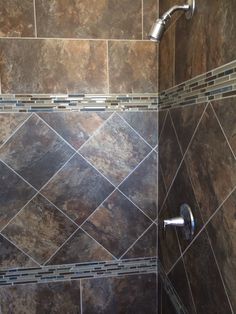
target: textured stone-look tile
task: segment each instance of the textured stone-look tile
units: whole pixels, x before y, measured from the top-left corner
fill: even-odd
[[[160,92],[165,90],[175,85],[175,74],[174,70],[175,64],[175,49],[174,51],[175,43],[175,25],[172,25],[164,35],[160,43],[160,50],[159,48],[160,53],[159,58],[159,90]]]
[[[87,232],[110,252],[116,257],[120,257],[147,228],[152,222],[140,211],[124,196],[119,191],[115,191],[86,222],[83,226],[83,229]]]
[[[76,149],[79,149],[81,145],[85,143],[89,138],[104,122],[112,113],[104,112],[56,112],[52,113],[52,112],[47,113],[45,112],[37,114],[45,121],[57,132],[68,142]]]
[[[231,313],[228,301],[223,285],[217,266],[215,262],[214,257],[206,234],[204,230],[199,236],[184,256],[184,260],[188,277],[189,279],[194,301],[196,307],[197,313],[214,313],[218,314],[227,313]]]
[[[151,92],[157,92],[157,48],[155,44],[151,42],[131,41],[133,42],[123,41],[118,42],[109,42],[109,70],[110,92],[113,93],[137,93],[142,92],[146,93]]]
[[[160,214],[159,220],[158,231],[158,256],[166,272],[168,272],[180,256],[181,252],[179,247],[177,235],[175,228],[168,228],[168,229],[164,235],[163,226],[163,220],[172,217],[172,213],[171,209],[166,205],[168,204],[164,204],[164,207]]]
[[[166,189],[163,177],[162,172],[160,168],[160,165],[157,166],[159,166],[158,173],[158,211],[159,213],[162,208],[166,195],[167,192]]]
[[[78,230],[66,243],[50,260],[47,264],[50,265],[59,265],[63,264],[82,263],[86,262],[105,261],[111,260],[113,259],[112,255],[107,252],[106,250],[90,237],[82,230]]]
[[[168,110],[160,110],[162,111],[158,111],[158,140],[160,139],[160,135],[163,129],[165,122],[167,116]]]
[[[180,208],[181,204],[188,204],[191,208],[195,221],[195,235],[199,232],[203,225],[203,221],[201,215],[195,196],[191,182],[188,175],[187,169],[184,162],[180,168],[171,188],[167,199],[167,203],[171,214],[170,218],[173,217],[178,217],[180,214]],[[178,236],[182,251],[190,244],[190,240],[185,240],[180,228],[176,228]]]
[[[71,282],[61,282],[57,283],[41,284],[33,284],[21,285],[10,287],[6,287],[0,288],[0,306],[2,313],[6,314],[11,313],[17,314],[28,313],[32,314],[51,313],[60,313],[58,314],[73,313],[80,314],[80,281],[75,281]]]
[[[51,177],[69,158],[73,154],[73,150],[61,139],[42,121],[38,117],[34,115],[20,128],[0,150],[0,158],[10,166],[35,187],[39,188],[48,181]]]
[[[14,132],[29,116],[31,114],[27,113],[1,113],[0,116],[0,126],[1,124],[0,133],[0,145],[2,145]]]
[[[218,101],[213,102],[212,104],[215,111],[217,115],[223,129],[231,146],[232,150],[233,150],[235,155],[236,155],[236,99],[234,98],[228,98],[230,99],[225,99]]]
[[[195,136],[189,149],[186,156],[187,165],[189,170],[197,200],[200,206],[201,214],[204,221],[207,221],[217,208],[232,190],[236,183],[236,161],[230,149],[214,114],[210,106],[208,108],[201,121]]]
[[[167,189],[168,190],[170,186],[178,168],[182,158],[182,156],[178,142],[176,136],[175,131],[173,127],[169,113],[168,114],[164,127],[161,135],[159,147],[159,158],[162,169],[164,181]]]
[[[114,184],[117,185],[137,166],[150,151],[151,149],[116,113],[112,118],[110,118],[94,137],[85,144],[79,152],[87,159],[100,171]]]
[[[0,55],[2,92],[5,93],[91,93],[107,93],[107,59],[106,55],[107,47],[106,43],[102,41],[55,40],[15,40],[3,39],[0,43],[1,57]]]
[[[131,112],[126,111],[119,114],[132,126],[130,127],[134,128],[153,148],[157,145],[158,121],[158,116],[157,112],[153,111],[149,111]]]
[[[42,264],[56,251],[75,230],[76,226],[59,211],[54,206],[41,196],[38,195],[12,220],[2,232],[3,234],[25,252],[35,259],[38,262]]]
[[[8,1],[0,0],[0,10],[1,14],[0,25],[0,37],[34,37],[35,33],[34,26],[34,15],[33,0],[14,0]]]
[[[133,258],[146,257],[156,257],[157,253],[157,227],[154,223],[154,225],[148,229],[145,233],[134,245],[123,257],[125,259]]]
[[[189,106],[182,108],[178,108],[171,110],[170,111],[171,116],[174,123],[175,128],[183,154],[186,150],[194,133],[206,106],[206,104],[198,104],[200,105]]]
[[[157,157],[156,152],[152,152],[150,156],[145,159],[141,164],[122,184],[119,188],[122,192],[126,195],[153,220],[157,217],[157,197],[158,199],[157,192]]]
[[[42,191],[43,196],[44,195],[53,203],[75,221],[80,224],[101,204],[114,189],[114,187],[98,172],[80,156],[76,155],[68,162],[64,168],[60,171],[56,175]]]
[[[130,2],[129,0],[122,0],[118,1],[114,0],[106,0],[102,1],[92,0],[66,0],[68,1],[60,0],[49,1],[45,0],[40,0],[36,2],[37,18],[37,28],[39,37],[52,37],[87,38],[102,38],[107,39],[111,38],[124,39],[142,39],[141,8],[141,1]]]
[[[176,311],[171,301],[169,296],[163,288],[162,291],[162,312],[160,313],[165,314],[176,314]],[[159,312],[157,313],[159,314]]]
[[[236,29],[236,21],[232,12],[235,12],[236,8],[236,4],[234,0],[228,0],[224,1],[218,0],[211,0],[207,1],[203,0],[199,0],[197,4],[197,10],[190,22],[183,18],[178,20],[176,32],[176,83],[179,83],[197,75],[229,62],[236,58],[234,34]],[[209,41],[209,33],[211,38]]]
[[[156,274],[147,274],[149,275],[130,276],[115,278],[105,278],[90,280],[82,280],[83,298],[82,297],[83,314],[108,314],[112,313],[117,314],[127,313],[144,314],[144,313],[155,314],[157,305],[156,302]]]
[[[148,39],[148,35],[150,31],[153,24],[159,15],[158,9],[158,5],[156,0],[144,0],[143,3],[143,33],[144,31],[143,37],[144,39]]]
[[[12,268],[23,267],[33,267],[37,266],[37,264],[31,260],[31,259],[12,244],[1,235],[0,236],[0,269]]]
[[[207,227],[208,232],[218,264],[220,268],[226,287],[234,312],[236,311],[236,280],[235,282],[236,274],[236,192],[232,192],[234,193],[230,196],[210,222]]]
[[[183,303],[189,314],[196,314],[195,308],[192,297],[190,288],[187,277],[182,259],[180,259],[180,260],[171,271],[168,276],[175,290]]]
[[[0,163],[0,229],[2,229],[27,202],[32,198],[36,191],[32,188],[20,178],[17,175],[1,162]]]

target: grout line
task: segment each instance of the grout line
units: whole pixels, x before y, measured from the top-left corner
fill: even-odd
[[[100,243],[94,238],[86,231],[81,227],[83,226],[80,226],[80,229],[84,232],[93,240],[98,244],[100,245],[98,246],[101,246],[108,254],[109,252],[109,256],[110,254],[114,259],[114,260],[118,261],[118,259],[107,249]]]
[[[199,236],[206,228],[209,223],[219,211],[222,207],[224,204],[229,198],[236,190],[236,186],[235,186],[232,191],[228,194],[224,201],[220,204],[216,210],[212,215],[202,227],[196,235],[194,239],[192,241],[184,250],[182,254],[176,261],[172,266],[168,273],[173,269],[178,262],[180,258],[184,256],[188,250],[196,240]]]
[[[110,92],[110,79],[109,64],[109,42],[108,40],[106,41],[107,45],[107,52],[106,50],[107,56],[107,81],[108,95]]]
[[[28,118],[27,118],[23,121],[24,122],[20,124],[10,135],[4,142],[0,147],[1,150],[2,148],[13,136],[14,135],[15,135],[20,128],[35,114],[29,114]],[[27,113],[26,114],[27,116]]]
[[[13,242],[9,239],[4,234],[0,233],[2,237],[3,237],[15,247],[25,255],[31,260],[37,264],[37,265],[41,267],[41,264],[37,262],[34,258],[29,255],[23,250],[19,247]]]
[[[141,0],[141,18],[142,32],[142,40],[144,40],[144,0]]]
[[[82,279],[80,279],[80,314],[83,314],[83,305],[82,298],[83,294]]]
[[[132,249],[137,242],[150,230],[148,229],[152,229],[150,228],[156,224],[154,222],[138,237],[132,244],[119,258],[120,261],[130,250],[131,249]]]
[[[159,133],[161,133],[159,135],[159,139],[158,139],[160,143],[161,136],[164,129],[167,117],[168,113],[168,110],[163,110],[162,113],[163,111],[166,112],[164,118],[162,127]],[[160,114],[161,111],[158,110],[158,114]]]
[[[190,293],[194,308],[195,313],[197,314],[197,312],[195,302],[193,295],[191,286],[188,274],[186,270],[186,267],[185,262],[183,256],[182,257],[182,261],[184,268],[185,273],[188,285]]]
[[[170,185],[165,198],[163,202],[163,204],[165,203],[169,195],[171,189],[173,185],[179,171],[184,161],[190,147],[198,129],[201,122],[206,111],[208,107],[209,103],[208,102],[201,116],[195,129],[188,145],[181,161],[178,167]],[[162,208],[159,213],[160,214],[162,212],[163,208]]]
[[[125,124],[129,126],[129,128],[133,130],[147,145],[153,150],[153,147],[139,134],[126,120],[121,116],[123,115],[119,115],[121,114],[116,112],[115,114],[119,116],[125,123]]]
[[[36,9],[36,2],[35,1],[37,0],[33,0],[34,12],[34,20],[35,34],[36,39],[37,37],[37,24]]]
[[[55,134],[61,139],[69,146],[70,146],[71,149],[75,152],[77,151],[70,143],[65,140],[67,139],[65,139],[52,127],[42,118],[38,115],[38,113],[35,114],[37,117],[38,118],[51,129],[54,133]]]
[[[235,155],[233,150],[230,144],[227,136],[226,135],[222,125],[216,113],[212,104],[211,102],[210,105],[212,109],[216,119],[217,119],[219,125],[223,134],[230,149],[234,157],[234,159],[236,159],[236,155]]]
[[[120,42],[142,42],[142,41],[146,42],[150,42],[150,40],[146,39],[128,39],[130,38],[125,39],[121,39],[103,38],[80,38],[62,37],[42,37],[38,36],[37,38],[35,37],[6,37],[8,36],[1,37],[0,35],[0,40],[51,40],[78,41],[104,41],[102,42],[109,40],[109,41]]]
[[[64,242],[63,244],[59,246],[56,250],[43,264],[43,266],[49,266],[52,264],[48,264],[49,262],[61,249],[74,235],[79,229],[79,226]]]
[[[227,291],[224,279],[223,278],[222,273],[217,260],[214,250],[212,245],[211,240],[208,233],[207,228],[205,230],[207,235],[208,241],[211,248],[212,253],[214,257],[215,262],[220,276],[222,283],[226,296],[228,300],[229,306],[231,310],[232,314],[234,314],[234,313],[230,299],[230,298]]]

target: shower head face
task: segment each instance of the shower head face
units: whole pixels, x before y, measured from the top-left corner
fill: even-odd
[[[157,19],[155,23],[153,25],[151,30],[149,34],[149,38],[151,41],[160,42],[166,29],[166,22],[161,19]]]

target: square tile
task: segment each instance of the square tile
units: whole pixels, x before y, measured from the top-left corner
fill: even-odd
[[[13,218],[28,201],[32,198],[36,191],[18,176],[3,163],[0,160],[0,230]]]
[[[1,233],[10,240],[39,263],[42,264],[48,260],[55,252],[68,238],[75,230],[76,226],[57,209],[43,197],[38,194],[10,223]]]
[[[151,222],[144,214],[125,197],[120,192],[116,191],[95,211],[95,212],[85,223],[82,228],[92,236],[96,240],[100,243],[110,252],[116,257],[120,257],[143,232],[150,226]]]
[[[65,264],[82,263],[86,262],[107,261],[115,259],[110,254],[100,245],[92,238],[86,234],[83,230],[80,229],[72,236],[58,252],[48,261],[47,265],[60,265]]]
[[[88,141],[79,152],[87,159],[101,172],[115,185],[118,185],[147,155],[151,149],[117,114],[114,114],[104,125],[95,136]]]
[[[38,265],[26,255],[1,235],[0,236],[0,269],[6,269],[22,267],[37,267]]]
[[[236,161],[217,120],[210,105],[206,111],[203,117],[186,156],[186,162],[192,181],[196,198],[199,204],[203,220],[206,222],[233,189],[236,184]]]
[[[152,219],[156,219],[157,215],[157,197],[158,199],[157,192],[157,156],[156,152],[152,152],[150,156],[148,156],[130,176],[123,182],[119,188],[126,196],[130,199]]]
[[[157,145],[158,127],[158,116],[157,111],[147,111],[131,112],[125,111],[127,112],[121,112],[119,115],[123,117],[130,125],[133,129],[139,133],[153,148]]]
[[[106,120],[112,113],[106,112],[43,112],[37,114],[45,121],[57,132],[69,143],[73,146],[76,150],[80,148],[80,146],[86,142],[89,138]]]
[[[47,198],[72,219],[79,224],[83,223],[86,218],[101,204],[114,189],[114,187],[98,172],[79,155],[78,154],[69,161],[43,189],[42,192]]]
[[[38,189],[42,187],[51,177],[70,157],[75,152],[59,137],[40,119],[34,114],[10,139],[0,150],[0,158],[36,188]]]
[[[114,313],[119,314],[123,313],[136,314],[156,314],[157,303],[156,298],[157,291],[156,284],[157,280],[155,274],[147,274],[143,275],[138,275],[109,278],[102,278],[91,280],[82,280],[83,298],[82,297],[83,305],[83,314],[89,314],[96,313],[109,314]]]

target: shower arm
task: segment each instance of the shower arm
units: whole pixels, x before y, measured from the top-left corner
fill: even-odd
[[[180,10],[188,12],[186,11],[190,10],[191,6],[188,4],[184,4],[186,5],[175,5],[172,7],[166,12],[162,15],[160,19],[165,23],[169,21],[167,20],[170,20],[172,16],[176,11],[180,11]]]

